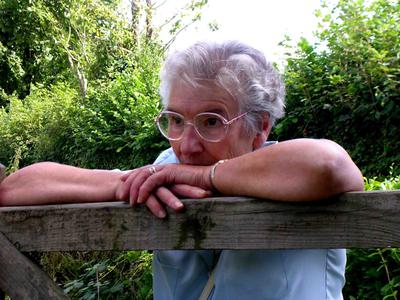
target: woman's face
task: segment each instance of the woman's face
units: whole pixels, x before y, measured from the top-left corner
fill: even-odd
[[[249,152],[253,150],[253,142],[256,135],[251,135],[245,134],[243,129],[244,119],[241,118],[231,124],[225,138],[218,142],[209,142],[201,138],[192,126],[186,126],[182,138],[178,141],[169,141],[180,162],[185,164],[202,165],[210,165],[222,159],[232,158]],[[197,88],[189,87],[183,84],[175,84],[172,89],[169,102],[166,109],[172,111],[182,114],[186,120],[192,120],[197,114],[205,112],[213,112],[221,115],[229,121],[239,115],[240,111],[238,106],[231,96],[223,90],[214,86]]]

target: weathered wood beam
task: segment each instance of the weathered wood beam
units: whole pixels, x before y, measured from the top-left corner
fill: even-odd
[[[53,300],[69,299],[63,292],[38,266],[33,263],[15,248],[7,239],[4,235],[0,233],[0,287],[10,296],[12,300],[18,300],[29,299],[34,300],[55,299]]]
[[[1,182],[6,176],[6,170],[5,166],[0,163],[0,184]]]
[[[334,199],[310,203],[285,203],[249,198],[235,197],[213,198],[198,200],[184,200],[187,209],[180,214],[170,213],[167,219],[159,220],[146,211],[144,207],[132,208],[125,203],[119,202],[19,207],[0,207],[0,230],[21,251],[87,250],[140,249],[251,249],[310,248],[343,248],[400,247],[400,191],[380,192],[366,192],[346,193]]]

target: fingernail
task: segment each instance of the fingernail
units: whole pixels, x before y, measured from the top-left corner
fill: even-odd
[[[175,201],[174,204],[175,209],[181,209],[183,207],[183,203],[179,201]]]
[[[157,216],[160,218],[165,218],[166,216],[166,212],[161,210],[157,212]]]
[[[211,196],[213,195],[212,191],[206,190],[204,193],[206,197]]]

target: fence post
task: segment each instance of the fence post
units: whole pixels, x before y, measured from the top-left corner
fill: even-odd
[[[46,300],[50,299],[61,300],[67,300],[68,298],[63,292],[48,276],[43,270],[33,263],[15,248],[7,238],[0,232],[0,284],[1,284],[0,288],[6,292],[10,296],[12,300],[28,299],[37,300]]]
[[[5,170],[5,166],[0,163],[0,184],[2,181],[6,176]]]

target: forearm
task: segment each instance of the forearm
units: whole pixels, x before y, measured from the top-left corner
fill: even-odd
[[[0,206],[23,205],[28,205],[56,203],[89,202],[111,201],[115,199],[115,192],[120,180],[122,173],[103,170],[92,170],[84,169],[53,163],[38,163],[22,169],[8,176],[0,185]]]
[[[214,184],[220,192],[226,195],[242,195],[286,201],[302,201],[322,199],[339,193],[363,189],[363,182],[361,173],[344,150],[333,142],[322,140],[299,139],[280,143],[259,150],[230,160],[218,166],[216,170]]]

